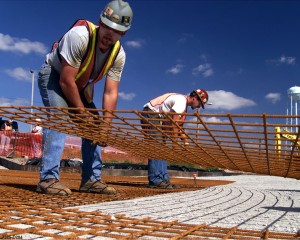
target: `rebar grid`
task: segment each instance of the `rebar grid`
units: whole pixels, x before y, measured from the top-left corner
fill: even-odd
[[[93,140],[96,144],[104,142],[109,145],[133,155],[144,158],[163,159],[172,162],[190,164],[200,167],[211,167],[263,174],[300,179],[300,148],[299,143],[300,125],[290,124],[285,124],[287,116],[262,114],[253,115],[247,114],[206,114],[192,113],[186,114],[186,120],[183,127],[179,122],[174,122],[171,118],[172,113],[160,113],[165,115],[164,119],[157,119],[161,124],[155,124],[141,115],[142,111],[130,110],[122,110],[110,111],[111,121],[103,120],[102,115],[108,110],[94,109],[85,109],[82,114],[74,114],[75,108],[43,107],[25,107],[9,106],[0,108],[0,115],[12,119],[30,124],[38,124],[42,127]],[[275,127],[291,129],[294,133],[295,141],[288,140],[275,131]],[[171,122],[187,136],[189,145],[185,145],[182,139],[173,135],[172,127],[166,123]],[[36,118],[41,118],[42,122],[35,122]],[[155,129],[157,133],[154,133],[147,128]],[[288,118],[297,118],[300,116],[288,116]],[[146,123],[141,125],[141,118]],[[147,112],[150,116],[154,112]]]
[[[137,219],[120,214],[111,216],[95,211],[92,212],[80,211],[75,208],[65,208],[91,203],[135,198],[139,196],[148,196],[165,193],[165,190],[147,188],[147,179],[143,177],[138,178],[105,176],[105,181],[110,180],[110,184],[114,184],[119,193],[115,196],[94,194],[90,193],[80,193],[73,190],[75,186],[74,181],[80,183],[80,174],[62,173],[62,181],[67,182],[71,187],[74,192],[70,197],[63,197],[39,194],[34,191],[35,183],[38,178],[38,173],[30,172],[0,170],[1,177],[0,182],[0,239],[102,239],[106,238],[111,239],[300,239],[299,233],[289,233],[271,232],[267,229],[263,231],[257,230],[244,230],[237,227],[227,228],[209,226],[203,223],[195,224],[180,223],[176,221],[165,222],[148,218]],[[184,188],[167,191],[190,191],[198,188],[193,187],[193,179],[174,179],[175,182],[180,184]],[[214,185],[228,184],[229,182],[223,181],[201,180],[201,188]],[[128,186],[128,183],[135,183],[135,186]],[[119,183],[125,183],[124,187]]]
[[[96,212],[91,213],[79,212],[75,209],[71,211],[64,210],[54,211],[50,209],[29,212],[27,215],[18,216],[16,213],[9,219],[4,219],[5,223],[0,223],[0,229],[5,229],[6,233],[0,233],[0,238],[15,238],[19,236],[25,239],[41,238],[58,239],[92,239],[96,237],[105,237],[111,239],[135,239],[139,238],[144,239],[209,239],[296,239],[300,237],[295,234],[281,233],[265,231],[251,230],[246,230],[235,228],[224,228],[208,226],[204,224],[194,225],[196,224],[186,224],[178,223],[178,221],[168,222],[157,221],[149,218],[139,219],[126,217],[123,215],[111,216]]]

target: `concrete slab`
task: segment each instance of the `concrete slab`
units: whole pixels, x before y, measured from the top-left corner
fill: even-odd
[[[300,229],[300,185],[299,180],[272,176],[251,175],[205,177],[197,178],[198,184],[203,179],[236,181],[234,183],[221,186],[210,187],[202,190],[187,192],[170,193],[156,196],[138,198],[124,201],[116,201],[76,207],[81,211],[90,212],[98,212],[100,211],[113,217],[120,214],[125,214],[125,216],[139,219],[149,217],[153,219],[168,222],[176,220],[182,223],[198,224],[204,223],[209,226],[226,227],[226,228],[237,227],[241,229],[254,230],[263,230],[268,229],[271,231],[289,233],[297,233]]]

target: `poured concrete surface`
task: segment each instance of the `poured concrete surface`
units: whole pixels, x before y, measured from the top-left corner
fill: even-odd
[[[171,193],[162,195],[133,199],[125,201],[109,202],[91,205],[77,207],[79,210],[87,212],[100,211],[111,216],[122,214],[129,217],[140,218],[149,217],[156,220],[165,221],[172,221],[177,220],[182,223],[198,224],[203,223],[213,226],[231,228],[237,226],[242,229],[263,230],[267,228],[272,231],[291,233],[297,233],[300,229],[300,183],[298,180],[279,177],[247,175],[223,177],[214,178],[210,177],[204,178],[198,178],[198,183],[208,180],[226,180],[235,182],[227,185],[219,186],[214,186],[204,189],[195,191],[175,193]]]

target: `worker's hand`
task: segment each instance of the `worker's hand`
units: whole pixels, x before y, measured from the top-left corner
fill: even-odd
[[[85,124],[99,124],[99,117],[98,115],[90,114],[90,112],[88,112],[81,110],[77,110],[79,111],[70,112],[75,115],[72,115],[71,118],[74,123],[80,124],[84,123]]]
[[[106,147],[109,145],[107,144],[111,130],[111,126],[106,124],[101,124],[100,127],[101,131],[100,133],[101,137],[101,141],[95,141],[92,143],[98,145],[102,147]]]
[[[70,116],[70,117],[74,123],[82,123],[86,122],[85,117],[86,119],[86,112],[82,109],[77,109],[75,110],[69,110]]]
[[[93,141],[93,144],[98,145],[102,147],[107,147],[108,146],[107,143],[103,142],[104,141],[99,142],[97,141]]]

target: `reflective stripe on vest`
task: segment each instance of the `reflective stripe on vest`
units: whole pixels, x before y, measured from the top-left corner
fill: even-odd
[[[90,22],[86,21],[86,24],[88,24],[89,35],[90,41],[89,39],[89,44],[90,48],[88,49],[88,53],[86,59],[86,61],[82,62],[85,64],[81,64],[84,66],[80,66],[79,70],[75,78],[75,81],[79,79],[87,69],[92,59],[93,55],[95,51],[95,47],[97,34],[97,30],[95,25]]]
[[[105,64],[97,78],[93,80],[94,83],[100,80],[103,76],[107,74],[108,71],[113,64],[119,52],[121,46],[120,41],[117,41],[112,49],[110,54]]]
[[[106,74],[113,64],[118,54],[121,47],[120,41],[117,41],[112,48],[105,63],[98,76],[89,83],[90,77],[92,73],[94,67],[95,59],[95,52],[97,42],[97,38],[99,27],[90,22],[86,20],[77,20],[72,26],[69,30],[74,27],[79,26],[84,26],[88,29],[89,35],[89,42],[87,47],[87,51],[83,60],[78,70],[78,72],[75,78],[75,81],[79,91],[83,90],[84,88],[88,90],[83,93],[90,104],[93,98],[94,87],[93,85],[102,78]],[[52,51],[57,49],[58,43],[61,39],[59,41],[54,43],[52,47]],[[59,59],[61,59],[59,52],[58,53]],[[87,85],[91,85],[88,88]]]
[[[90,82],[89,81],[89,77],[86,77],[83,76],[77,80],[76,79],[76,84],[80,92],[83,88],[85,98],[89,104],[93,101],[94,91],[94,84],[98,81],[102,79],[104,75],[106,75],[111,66],[112,66],[119,51],[121,46],[120,41],[116,42],[106,62],[98,76]],[[95,55],[95,51],[91,54],[93,58],[93,62],[92,64],[88,64],[86,65],[84,70],[82,70],[88,73],[84,75],[86,76],[90,76],[91,73],[94,65]],[[89,71],[86,71],[87,67]]]
[[[93,70],[95,59],[95,50],[96,48],[98,31],[99,27],[88,21],[84,20],[79,20],[77,26],[82,25],[86,26],[89,31],[89,43],[87,53],[85,58],[80,67],[76,76],[76,84],[80,92],[85,86],[86,86],[89,81],[91,75]],[[97,77],[92,80],[94,84],[101,79],[106,74],[113,64],[118,54],[121,47],[120,41],[117,41],[114,45],[110,51],[109,55],[102,69]]]

